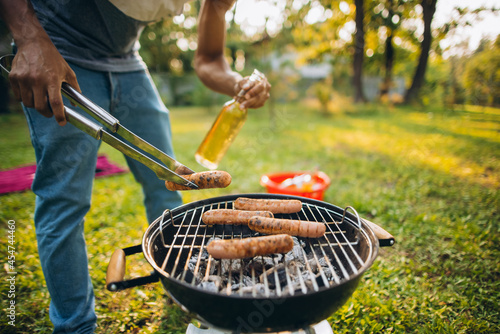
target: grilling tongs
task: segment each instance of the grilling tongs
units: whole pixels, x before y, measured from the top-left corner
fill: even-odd
[[[135,159],[154,171],[158,178],[174,182],[174,183],[187,186],[193,189],[198,189],[197,185],[181,176],[184,175],[194,173],[194,171],[185,166],[152,145],[121,125],[117,119],[83,95],[66,83],[63,83],[61,89],[62,95],[69,99],[73,104],[78,106],[96,120],[112,132],[121,136],[133,145],[159,159],[165,166],[160,164],[109,133],[100,125],[79,114],[78,112],[66,106],[64,108],[67,121],[82,131],[98,140],[102,140],[114,148],[131,158]],[[2,74],[8,79],[8,75],[10,71],[14,55],[6,55],[0,58],[0,66],[2,70]]]

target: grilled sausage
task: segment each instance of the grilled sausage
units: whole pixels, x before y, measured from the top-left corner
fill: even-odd
[[[228,186],[231,182],[231,175],[224,171],[205,171],[204,172],[182,175],[182,177],[198,185],[199,189],[214,188],[224,188]],[[179,190],[192,190],[189,187],[182,185],[177,184],[170,181],[166,181],[165,184],[167,189],[172,191]]]
[[[292,250],[294,244],[291,236],[284,234],[279,235],[255,237],[240,239],[212,240],[208,245],[207,249],[210,255],[216,259],[232,259],[247,258],[262,255],[267,255],[275,253],[286,253]]]
[[[326,225],[322,223],[306,221],[269,218],[256,216],[251,218],[248,223],[249,228],[260,233],[271,234],[286,234],[296,236],[312,238],[318,238],[323,236],[326,231]]]
[[[302,204],[300,200],[289,200],[267,199],[255,199],[251,198],[239,197],[234,202],[234,209],[257,211],[269,211],[273,213],[292,213],[299,212],[302,208]]]
[[[221,209],[215,209],[204,212],[202,216],[202,220],[205,224],[209,225],[218,224],[225,225],[223,224],[243,225],[241,224],[247,225],[250,218],[254,216],[260,216],[264,217],[273,218],[274,217],[272,213],[268,211],[247,211],[243,210]]]

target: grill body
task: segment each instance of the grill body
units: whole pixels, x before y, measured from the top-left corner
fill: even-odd
[[[210,327],[233,331],[237,333],[263,333],[268,332],[291,331],[303,328],[307,328],[327,318],[345,304],[357,287],[360,277],[348,281],[332,289],[308,294],[278,298],[258,298],[217,295],[210,293],[194,294],[190,288],[173,280],[162,277],[161,282],[171,298],[188,312],[193,313],[201,322]]]
[[[169,296],[181,306],[184,310],[194,314],[200,321],[212,327],[239,332],[273,332],[306,328],[325,319],[341,307],[350,297],[357,286],[362,275],[372,264],[378,253],[378,241],[371,229],[354,215],[334,205],[312,199],[274,194],[245,194],[219,197],[191,203],[177,208],[159,218],[151,224],[144,236],[142,246],[145,257],[159,275],[162,283]],[[308,267],[307,277],[300,277],[300,289],[271,289],[272,285],[266,281],[262,290],[243,293],[232,288],[231,283],[222,286],[216,292],[199,286],[200,277],[208,277],[207,268],[220,275],[221,262],[210,257],[201,257],[209,238],[246,238],[256,234],[245,226],[207,226],[201,222],[201,215],[207,210],[219,208],[232,208],[233,201],[239,197],[279,199],[300,199],[304,205],[301,213],[286,215],[276,215],[281,218],[323,221],[328,223],[327,234],[319,239],[305,239],[300,242],[304,255],[311,259],[310,263],[319,262],[327,262],[330,268],[334,268],[335,273],[328,275],[321,269],[312,269]],[[243,266],[253,261],[258,264],[261,259],[252,259],[232,260]],[[278,271],[271,266],[269,278],[278,277]],[[285,258],[278,258],[277,263],[287,265]],[[231,282],[238,281],[239,276],[237,270]],[[188,262],[192,262],[194,266],[188,267]]]

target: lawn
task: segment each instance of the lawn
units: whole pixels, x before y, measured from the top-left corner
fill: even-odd
[[[383,227],[396,237],[396,245],[382,249],[375,263],[362,278],[361,284],[343,308],[328,319],[336,333],[499,333],[500,321],[500,235],[499,231],[500,143],[500,109],[459,107],[454,110],[399,108],[368,105],[325,117],[313,107],[302,104],[278,106],[271,115],[267,108],[251,112],[249,119],[219,168],[228,171],[233,177],[233,183],[225,189],[184,192],[185,203],[220,195],[266,191],[259,183],[260,174],[281,171],[318,169],[330,176],[332,182],[323,200],[342,207],[353,206],[362,215]],[[105,272],[108,260],[115,249],[139,244],[148,224],[142,206],[142,194],[131,173],[95,180],[92,206],[85,223],[91,274],[95,289],[99,326],[96,333],[184,333],[191,319],[165,295],[159,283],[114,293],[105,290]],[[0,290],[2,297],[1,333],[52,333],[48,316],[49,297],[40,268],[32,219],[35,196],[30,191],[0,196],[0,216],[3,266]],[[177,159],[199,172],[204,169],[194,161],[194,152],[216,115],[202,108],[172,108],[171,113]],[[0,116],[0,171],[35,161],[23,115],[13,114]],[[16,222],[16,328],[7,324],[8,285],[5,280],[7,265],[7,223],[10,219]],[[151,269],[140,254],[129,259],[129,277],[146,273]],[[117,164],[125,166],[125,161],[120,154],[103,144],[101,151]]]

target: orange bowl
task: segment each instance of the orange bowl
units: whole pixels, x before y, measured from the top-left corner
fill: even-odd
[[[261,176],[260,183],[262,186],[266,187],[268,193],[281,194],[285,194],[305,197],[319,200],[323,200],[324,193],[330,184],[330,179],[326,174],[320,171],[315,172],[299,171],[294,172],[286,172],[270,174],[265,174]]]

